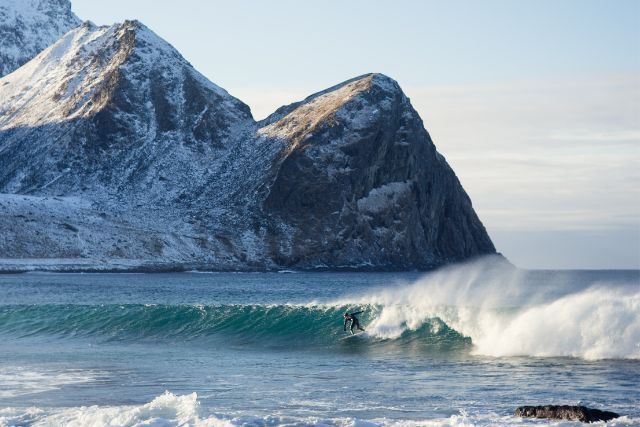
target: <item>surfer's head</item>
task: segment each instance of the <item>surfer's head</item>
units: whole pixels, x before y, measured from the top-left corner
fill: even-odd
[[[349,317],[350,316],[349,313],[346,313],[342,316],[345,317]]]

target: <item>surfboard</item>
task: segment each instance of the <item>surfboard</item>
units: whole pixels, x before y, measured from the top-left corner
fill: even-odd
[[[341,340],[345,340],[352,339],[357,337],[362,338],[363,338],[368,335],[367,334],[365,331],[361,331],[351,335],[349,335],[345,337],[341,338]]]

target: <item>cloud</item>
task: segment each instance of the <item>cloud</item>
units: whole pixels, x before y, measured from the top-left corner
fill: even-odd
[[[491,230],[590,229],[625,227],[639,222],[640,213],[640,77],[620,75],[587,79],[557,79],[549,81],[530,81],[488,85],[473,85],[425,88],[415,87],[406,88],[438,147],[452,165],[469,193],[481,217]]]
[[[551,140],[567,142],[601,142],[610,144],[623,143],[621,144],[629,143],[636,144],[640,139],[640,131],[636,130],[616,131],[602,132],[583,130],[568,130],[564,132],[553,133],[547,136]]]

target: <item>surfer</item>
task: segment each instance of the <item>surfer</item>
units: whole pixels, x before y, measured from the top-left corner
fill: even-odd
[[[361,327],[359,321],[355,316],[356,315],[362,313],[362,311],[357,311],[359,312],[351,313],[346,313],[343,315],[344,319],[344,331],[346,331],[347,325],[349,321],[351,322],[350,331],[353,336],[354,333],[353,331],[355,326],[358,330],[365,331],[365,329]]]

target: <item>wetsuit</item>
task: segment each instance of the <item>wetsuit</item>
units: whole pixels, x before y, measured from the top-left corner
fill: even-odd
[[[347,324],[350,320],[351,322],[350,330],[351,334],[355,333],[353,332],[354,328],[357,328],[358,330],[365,331],[365,329],[361,327],[359,321],[354,315],[359,314],[363,312],[361,311],[358,312],[352,313],[345,316],[344,325],[344,331],[346,331]]]

